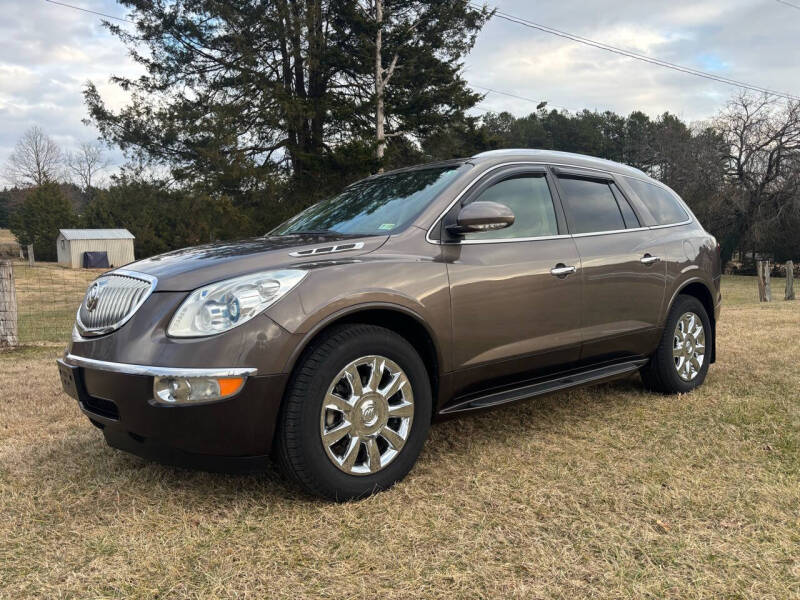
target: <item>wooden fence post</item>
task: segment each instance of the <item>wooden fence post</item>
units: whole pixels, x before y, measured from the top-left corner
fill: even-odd
[[[34,253],[34,248],[33,244],[28,244],[27,247],[29,266],[33,268],[35,260]]]
[[[0,348],[12,348],[18,345],[18,317],[12,261],[0,261]]]
[[[770,270],[769,260],[760,260],[756,262],[757,268],[757,274],[759,294],[759,302],[771,302]]]
[[[794,272],[793,274],[794,266],[792,260],[786,262],[785,266],[786,270],[786,279],[785,296],[785,300],[795,300],[794,283]]]

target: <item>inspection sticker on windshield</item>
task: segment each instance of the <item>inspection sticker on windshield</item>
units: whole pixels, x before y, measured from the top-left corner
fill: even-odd
[[[381,224],[378,228],[380,230],[390,230],[394,228],[396,224],[390,223],[383,223],[385,224]]]

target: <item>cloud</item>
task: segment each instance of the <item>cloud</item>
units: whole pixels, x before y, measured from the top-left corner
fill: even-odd
[[[643,54],[768,88],[800,95],[798,66],[800,59],[796,35],[800,22],[800,13],[771,0],[709,0],[701,4],[690,0],[622,2],[615,0],[605,2],[499,0],[487,2],[503,12],[538,23]],[[471,83],[539,100],[548,100],[552,106],[580,109],[612,110],[624,114],[640,109],[654,116],[667,110],[688,120],[704,120],[717,112],[737,88],[606,52],[497,18],[485,26],[467,63],[469,67],[466,78]],[[490,93],[480,104],[484,107],[524,115],[536,109],[533,103]]]
[[[641,53],[778,90],[800,94],[800,47],[797,43],[800,12],[770,0],[674,0],[668,3],[654,0],[593,2],[574,0],[487,0],[489,4],[513,15]],[[38,0],[4,2],[0,31],[0,163],[4,162],[20,135],[34,123],[44,128],[66,151],[97,137],[97,131],[80,122],[87,116],[81,92],[88,79],[96,83],[105,99],[115,108],[125,104],[128,94],[108,82],[111,75],[135,75],[141,72],[119,40],[104,30],[97,16]],[[480,33],[474,51],[466,60],[466,78],[471,84],[497,89],[574,110],[584,109],[611,110],[624,114],[640,109],[654,116],[668,110],[688,120],[706,119],[714,114],[737,89],[592,48],[495,18]],[[536,109],[532,102],[491,93],[481,103],[482,108],[524,115]],[[124,9],[112,0],[71,0],[82,7],[112,15],[124,16]],[[111,162],[123,162],[120,151],[111,152]]]
[[[3,18],[0,22],[0,163],[4,163],[22,133],[34,124],[41,126],[65,151],[72,151],[82,142],[96,140],[99,132],[81,122],[87,116],[81,91],[88,80],[95,81],[102,90],[108,92],[113,104],[120,105],[126,101],[126,95],[107,83],[111,74],[138,74],[141,70],[130,59],[124,46],[103,28],[98,17],[41,0],[31,0],[26,2],[4,3]],[[110,0],[77,0],[75,4],[110,14],[122,14],[122,8]],[[114,149],[109,151],[110,161],[119,164],[123,159],[121,153]]]

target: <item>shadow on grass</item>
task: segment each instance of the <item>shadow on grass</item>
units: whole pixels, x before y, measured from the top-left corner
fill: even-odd
[[[62,436],[39,441],[20,450],[16,464],[23,466],[23,477],[36,479],[49,488],[58,489],[81,487],[95,490],[96,500],[119,494],[134,495],[141,501],[157,503],[179,502],[197,509],[213,511],[221,502],[264,506],[277,505],[315,505],[320,501],[302,492],[299,487],[283,478],[273,463],[263,472],[247,474],[225,474],[163,465],[134,456],[107,446],[101,432],[87,423],[67,429]],[[598,417],[598,411],[611,412],[628,409],[641,396],[647,396],[637,378],[629,378],[592,387],[561,392],[471,414],[467,413],[433,425],[430,437],[420,457],[426,471],[436,471],[437,464],[445,460],[462,461],[466,471],[474,458],[471,450],[478,446],[515,443],[515,439],[546,433],[558,435],[580,422]],[[6,473],[12,475],[17,469],[12,466]]]

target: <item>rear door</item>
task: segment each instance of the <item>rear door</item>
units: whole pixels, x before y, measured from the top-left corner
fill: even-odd
[[[517,167],[497,169],[478,183],[465,198],[450,210],[445,221],[453,221],[460,207],[477,200],[489,200],[507,205],[515,215],[515,224],[501,230],[467,234],[462,240],[446,240],[443,248],[451,289],[454,367],[461,372],[455,383],[454,393],[467,390],[472,385],[516,377],[524,373],[543,373],[578,360],[580,349],[580,310],[581,300],[580,263],[575,243],[567,233],[563,213],[554,199],[546,167]]]
[[[580,169],[552,168],[570,232],[575,242],[582,264],[583,299],[581,305],[583,343],[581,361],[594,361],[644,355],[652,352],[656,339],[664,299],[666,280],[665,263],[662,259],[662,248],[648,228],[641,225],[642,217],[633,208],[610,173]]]

